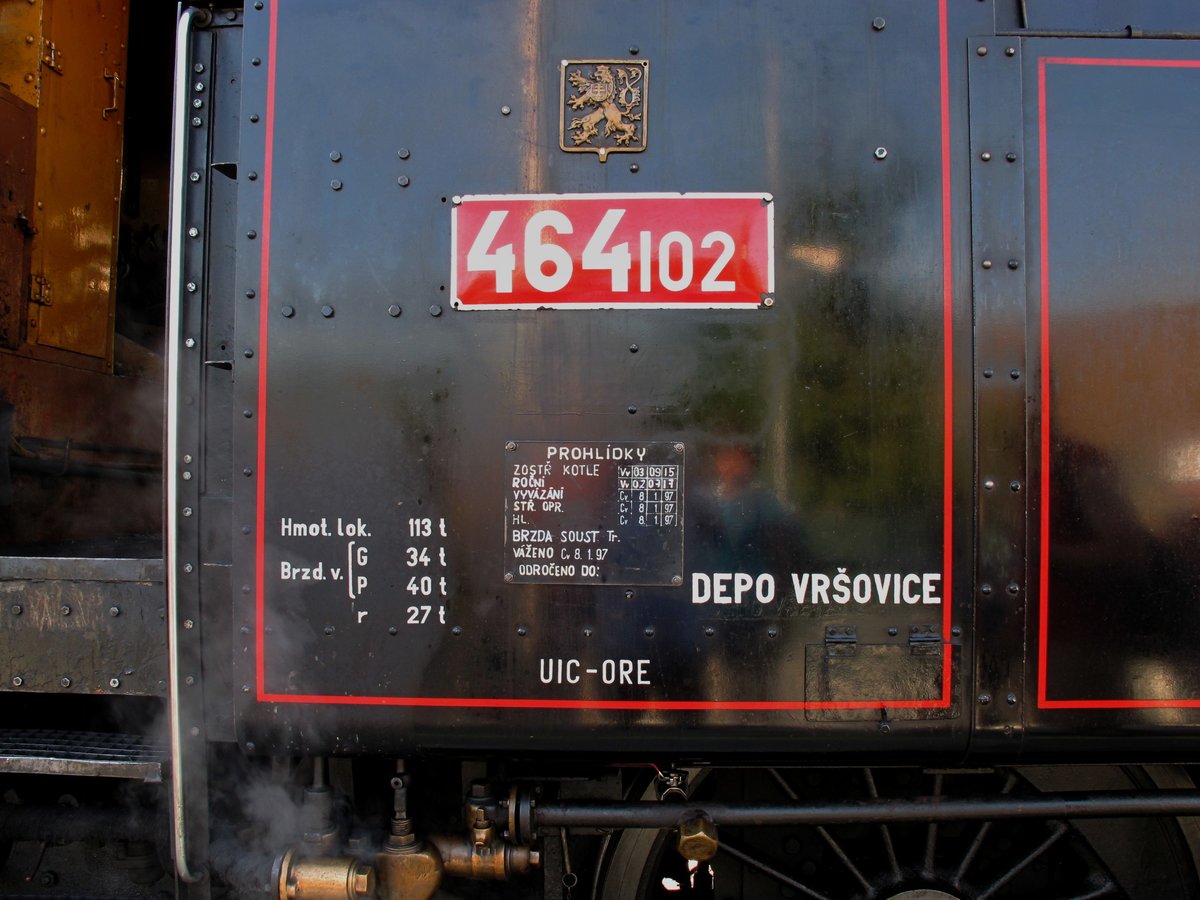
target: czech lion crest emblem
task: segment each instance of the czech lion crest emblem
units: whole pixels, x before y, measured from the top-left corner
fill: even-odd
[[[602,163],[611,152],[640,152],[646,149],[646,127],[645,114],[649,62],[644,60],[562,60],[561,67],[560,148],[568,152],[596,152]]]

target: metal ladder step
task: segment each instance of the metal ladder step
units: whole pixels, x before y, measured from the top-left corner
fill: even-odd
[[[160,783],[168,754],[166,744],[140,735],[108,733],[26,729],[0,729],[0,772],[9,773],[66,775],[138,779],[150,783]]]

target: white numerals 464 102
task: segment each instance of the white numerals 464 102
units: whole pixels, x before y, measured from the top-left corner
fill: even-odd
[[[559,210],[541,210],[531,215],[524,228],[522,256],[524,278],[532,288],[543,293],[557,293],[568,287],[574,274],[575,260],[566,248],[553,242],[553,235],[574,234],[574,225],[569,216]],[[683,231],[669,231],[656,241],[651,231],[643,230],[638,233],[639,265],[638,292],[645,293],[660,288],[670,292],[680,292],[691,288],[695,277],[695,249],[692,238]],[[633,259],[628,241],[607,246],[627,210],[611,209],[606,211],[584,246],[579,263],[582,270],[610,272],[612,293],[629,293]],[[512,293],[517,262],[513,244],[508,243],[492,249],[493,244],[508,214],[506,210],[494,210],[487,215],[468,251],[466,260],[468,272],[494,272],[495,292],[501,294]],[[733,292],[736,286],[734,281],[722,277],[736,250],[735,240],[725,231],[715,230],[707,233],[700,240],[700,250],[719,248],[718,254],[701,277],[700,291],[706,293]]]

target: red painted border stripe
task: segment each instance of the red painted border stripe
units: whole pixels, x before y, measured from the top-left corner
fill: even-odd
[[[953,372],[953,238],[949,82],[947,0],[938,0],[941,136],[943,273],[943,366],[944,392],[943,429],[943,605],[942,628],[943,641],[947,642],[951,633],[953,589],[953,467],[954,445]],[[952,701],[952,687],[951,644],[944,643],[942,706],[949,707]]]
[[[1041,258],[1040,287],[1041,296],[1040,329],[1041,388],[1040,393],[1040,459],[1039,574],[1038,689],[1037,706],[1043,709],[1107,710],[1128,709],[1173,709],[1200,708],[1200,699],[1048,699],[1050,517],[1050,308],[1048,161],[1046,73],[1048,65],[1200,69],[1200,60],[1045,56],[1038,59],[1037,89],[1039,145],[1039,238]]]
[[[929,700],[816,701],[635,701],[549,700],[530,698],[381,697],[346,695],[312,695],[267,693],[265,683],[265,541],[266,425],[270,216],[274,138],[278,0],[269,5],[269,31],[263,196],[259,340],[258,425],[256,517],[256,697],[259,702],[421,707],[558,709],[709,710],[898,709],[949,708],[952,704],[953,645],[947,640],[951,630],[953,597],[952,568],[953,540],[953,249],[947,0],[938,0],[940,134],[943,285],[944,410],[943,415],[943,601],[942,605],[943,657],[941,698]]]
[[[270,263],[272,189],[277,41],[277,1],[269,4],[269,25],[265,120],[264,130],[265,146],[263,169],[263,205],[261,231],[260,281],[257,412],[258,426],[256,505],[255,565],[256,569],[256,682],[258,700],[262,700],[266,694],[265,679],[265,526],[267,377],[268,349],[268,310]]]

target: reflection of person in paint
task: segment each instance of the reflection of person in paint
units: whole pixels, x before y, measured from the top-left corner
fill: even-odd
[[[766,488],[756,476],[759,470],[758,455],[754,447],[744,441],[714,447],[709,470],[712,479],[695,492],[694,514],[689,525],[689,552],[696,552],[688,566],[695,571],[735,571],[754,573],[786,570],[791,559],[800,554],[801,540],[794,519],[784,510],[775,493]]]

